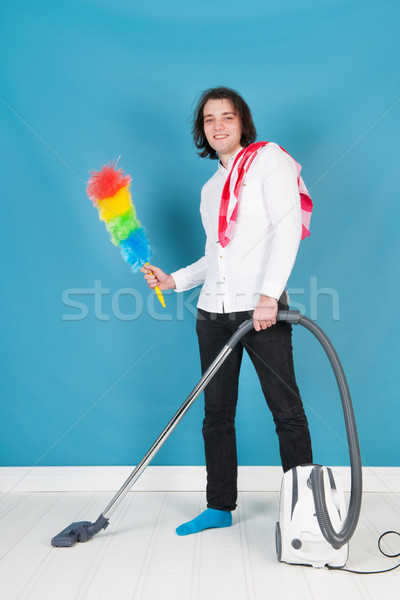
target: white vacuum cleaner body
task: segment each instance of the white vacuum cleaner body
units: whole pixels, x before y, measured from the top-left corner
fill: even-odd
[[[285,473],[282,480],[280,500],[280,521],[276,523],[276,547],[278,561],[293,564],[311,565],[317,568],[321,568],[327,565],[338,567],[344,567],[348,556],[348,543],[336,550],[327,542],[322,533],[316,515],[310,475],[315,465],[311,464],[296,467]],[[323,467],[326,506],[332,525],[336,531],[341,530],[347,513],[344,492],[339,479],[329,467]]]

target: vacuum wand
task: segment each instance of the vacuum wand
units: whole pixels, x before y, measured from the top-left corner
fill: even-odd
[[[184,416],[188,410],[221,366],[242,337],[253,328],[253,320],[250,319],[243,323],[228,341],[192,391],[164,429],[138,465],[134,469],[95,522],[85,521],[73,523],[51,539],[51,544],[55,547],[69,547],[78,542],[86,542],[102,529],[106,528],[109,523],[109,515],[123,499]],[[277,320],[287,320],[294,317],[295,311],[278,311]]]

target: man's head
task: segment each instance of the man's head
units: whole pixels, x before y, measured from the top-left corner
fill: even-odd
[[[203,92],[196,106],[193,116],[193,127],[192,131],[196,147],[200,150],[199,155],[204,158],[218,159],[218,155],[234,150],[234,146],[245,147],[256,140],[256,131],[249,107],[241,96],[234,90],[224,87],[210,88]]]

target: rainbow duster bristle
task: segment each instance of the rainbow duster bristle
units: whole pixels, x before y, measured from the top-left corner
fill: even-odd
[[[102,167],[100,171],[92,172],[86,188],[87,194],[98,210],[100,220],[104,221],[111,238],[112,243],[119,247],[124,260],[130,264],[133,271],[137,271],[144,263],[148,262],[151,254],[149,244],[144,231],[137,217],[135,208],[133,205],[130,191],[131,177],[124,174],[122,168],[117,168],[115,163],[111,163]]]

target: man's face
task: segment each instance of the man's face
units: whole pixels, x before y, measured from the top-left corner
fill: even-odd
[[[242,133],[242,127],[239,115],[237,114],[231,101],[227,99],[209,99],[205,105],[203,110],[204,128],[204,132],[208,142],[213,149],[221,156],[228,155],[233,155],[240,147],[240,141]]]

